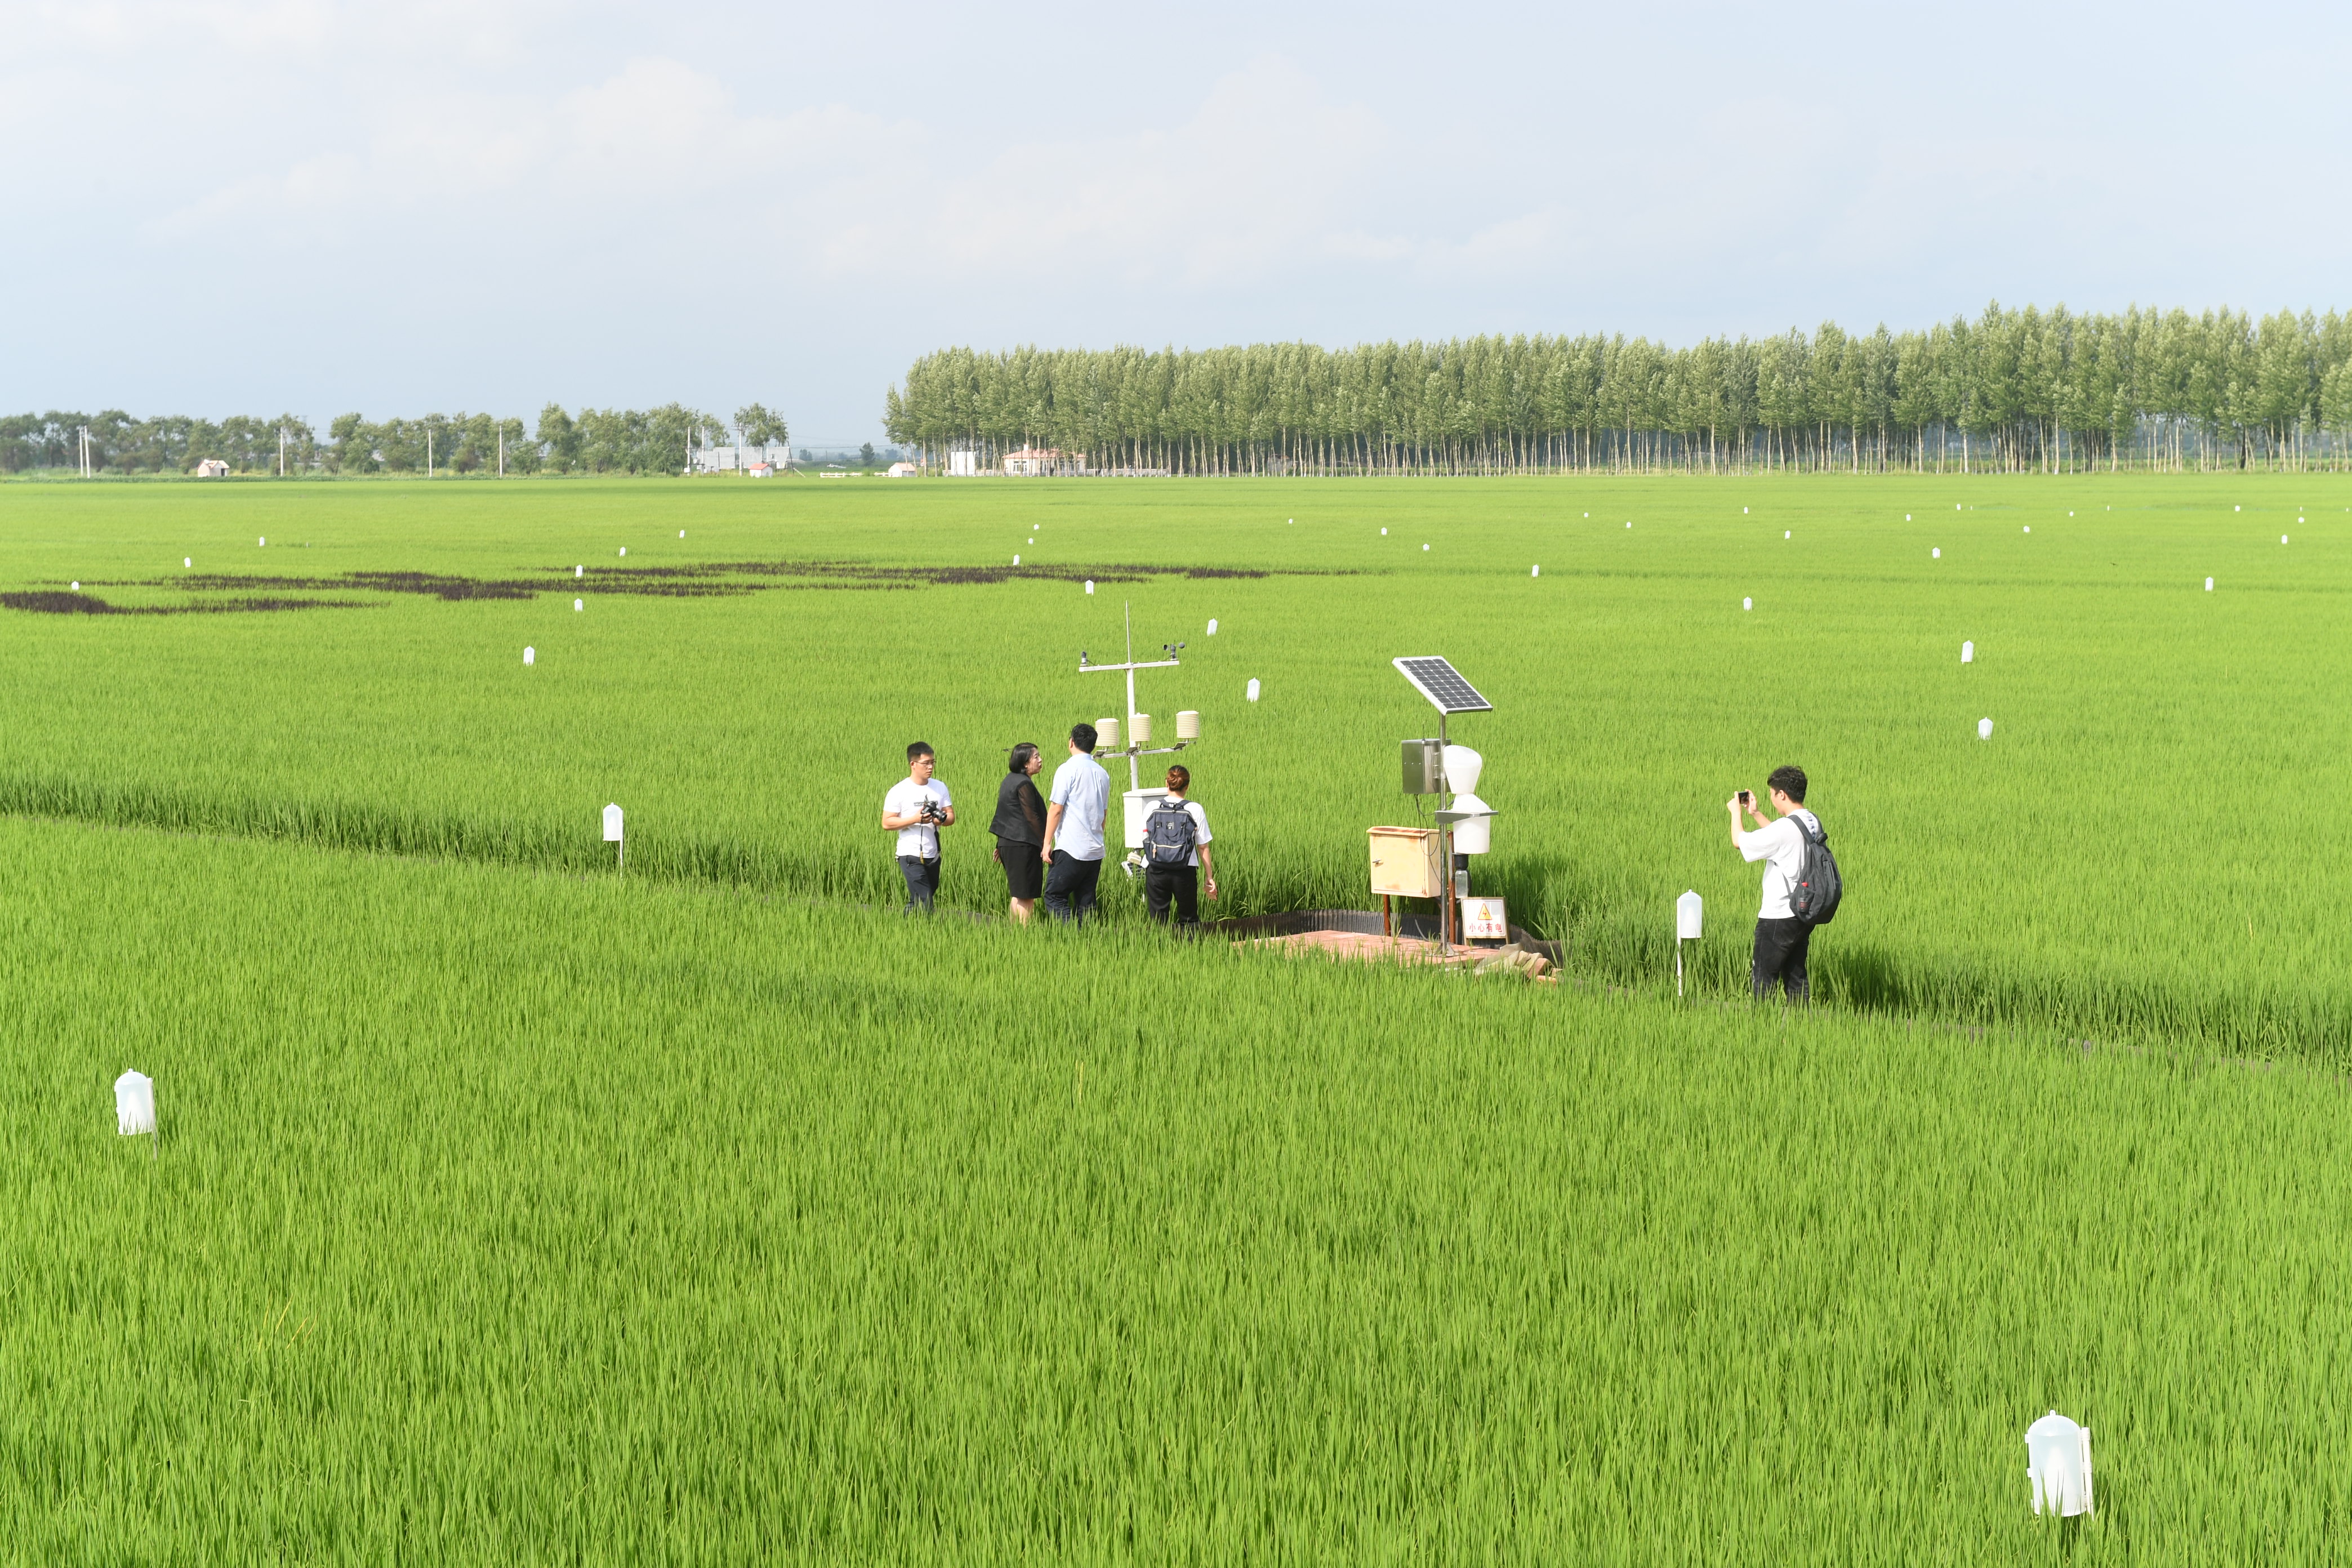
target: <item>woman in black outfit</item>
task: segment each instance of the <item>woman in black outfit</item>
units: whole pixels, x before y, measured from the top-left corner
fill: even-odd
[[[996,840],[995,858],[1003,868],[1007,878],[1012,919],[1024,925],[1029,921],[1042,889],[1044,868],[1042,854],[1046,819],[1045,805],[1032,779],[1043,767],[1043,753],[1034,743],[1022,742],[1010,752],[1007,776],[1001,782],[996,809],[989,830]]]

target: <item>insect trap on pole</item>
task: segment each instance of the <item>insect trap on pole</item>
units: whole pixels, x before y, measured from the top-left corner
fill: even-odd
[[[625,870],[624,809],[614,803],[606,805],[602,813],[603,838],[615,847],[615,871]]]
[[[1079,672],[1123,672],[1126,676],[1125,746],[1121,746],[1121,720],[1108,716],[1097,721],[1097,757],[1124,755],[1129,763],[1129,789],[1124,793],[1123,836],[1128,855],[1121,865],[1130,877],[1142,870],[1147,819],[1167,793],[1164,787],[1144,788],[1139,782],[1139,756],[1150,754],[1169,754],[1182,751],[1202,739],[1199,711],[1187,710],[1177,714],[1177,739],[1173,746],[1151,747],[1151,715],[1137,710],[1136,672],[1141,668],[1181,668],[1180,652],[1187,646],[1181,642],[1163,645],[1163,659],[1137,661],[1133,658],[1131,605],[1124,605],[1127,659],[1119,664],[1090,664],[1087,651],[1081,649]],[[1255,700],[1256,684],[1253,680],[1251,696]]]
[[[150,1147],[152,1159],[160,1142],[152,1080],[135,1070],[126,1070],[114,1083],[118,1117],[118,1133],[121,1136],[150,1135],[157,1140],[156,1145]]]
[[[1470,898],[1469,856],[1491,851],[1491,818],[1499,814],[1474,793],[1483,773],[1483,758],[1470,748],[1451,743],[1447,728],[1454,714],[1493,711],[1493,706],[1442,656],[1394,658],[1391,665],[1440,712],[1439,737],[1402,742],[1405,794],[1439,795],[1434,829],[1372,827],[1373,890],[1383,893],[1384,931],[1394,930],[1388,900],[1402,891],[1392,879],[1383,885],[1383,876],[1392,860],[1412,861],[1397,849],[1418,837],[1426,838],[1443,871],[1444,883],[1427,892],[1403,891],[1402,896],[1439,897],[1439,952],[1445,954],[1462,932],[1463,906]],[[1484,930],[1507,934],[1507,915],[1500,900],[1483,900]]]
[[[1967,664],[1973,663],[1975,650],[1972,640],[1964,640],[1960,653],[1960,662]]]
[[[1675,946],[1676,993],[1679,999],[1684,994],[1684,942],[1700,941],[1703,926],[1703,899],[1693,889],[1688,889],[1675,902],[1676,938]]]
[[[2046,1510],[2064,1519],[2095,1511],[2089,1429],[2053,1410],[2029,1426],[2023,1438],[2029,1449],[2029,1475],[2036,1516]]]

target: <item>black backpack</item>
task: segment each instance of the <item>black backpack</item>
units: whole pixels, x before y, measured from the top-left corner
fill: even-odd
[[[1825,925],[1834,918],[1842,897],[1842,877],[1824,832],[1810,824],[1805,816],[1795,817],[1804,842],[1798,875],[1790,894],[1791,913],[1809,926]]]
[[[1187,866],[1196,847],[1196,824],[1182,800],[1163,796],[1146,819],[1144,836],[1150,862],[1152,866],[1177,868]]]

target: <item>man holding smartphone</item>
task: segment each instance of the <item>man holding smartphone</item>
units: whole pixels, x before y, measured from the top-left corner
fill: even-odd
[[[1776,817],[1768,823],[1748,790],[1741,789],[1727,804],[1731,842],[1747,862],[1766,861],[1762,882],[1762,900],[1755,932],[1751,976],[1754,995],[1760,1001],[1778,980],[1788,1000],[1802,1004],[1809,999],[1808,953],[1811,926],[1795,915],[1790,898],[1801,871],[1809,828],[1816,837],[1821,831],[1818,819],[1803,808],[1808,781],[1801,768],[1786,765],[1774,769],[1768,780],[1768,794]],[[1742,812],[1757,825],[1752,830],[1742,831]]]

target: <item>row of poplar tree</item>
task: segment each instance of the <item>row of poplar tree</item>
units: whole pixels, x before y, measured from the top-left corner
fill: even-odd
[[[1202,350],[943,350],[919,360],[887,398],[887,432],[938,468],[955,451],[972,451],[989,471],[1013,447],[1054,448],[1058,469],[1202,474],[1476,474],[1607,470],[2078,471],[2088,468],[2339,468],[2352,456],[2352,315],[2131,310],[2117,315],[2004,308],[1994,302],[1975,321],[1958,317],[1924,331],[1849,333],[1835,324],[1760,340],[1713,338],[1684,349],[1625,336],[1498,336],[1328,349],[1299,342]]]
[[[332,419],[323,442],[309,423],[290,414],[270,420],[236,416],[217,422],[183,416],[134,419],[119,409],[90,415],[62,411],[0,417],[0,471],[80,467],[86,447],[93,468],[121,473],[187,472],[206,459],[220,459],[240,473],[341,473],[511,472],[679,473],[695,447],[781,444],[789,439],[785,421],[757,403],[737,410],[731,421],[674,403],[647,411],[584,408],[575,416],[553,403],[544,406],[532,431],[519,418],[465,413],[372,421],[353,413]]]

